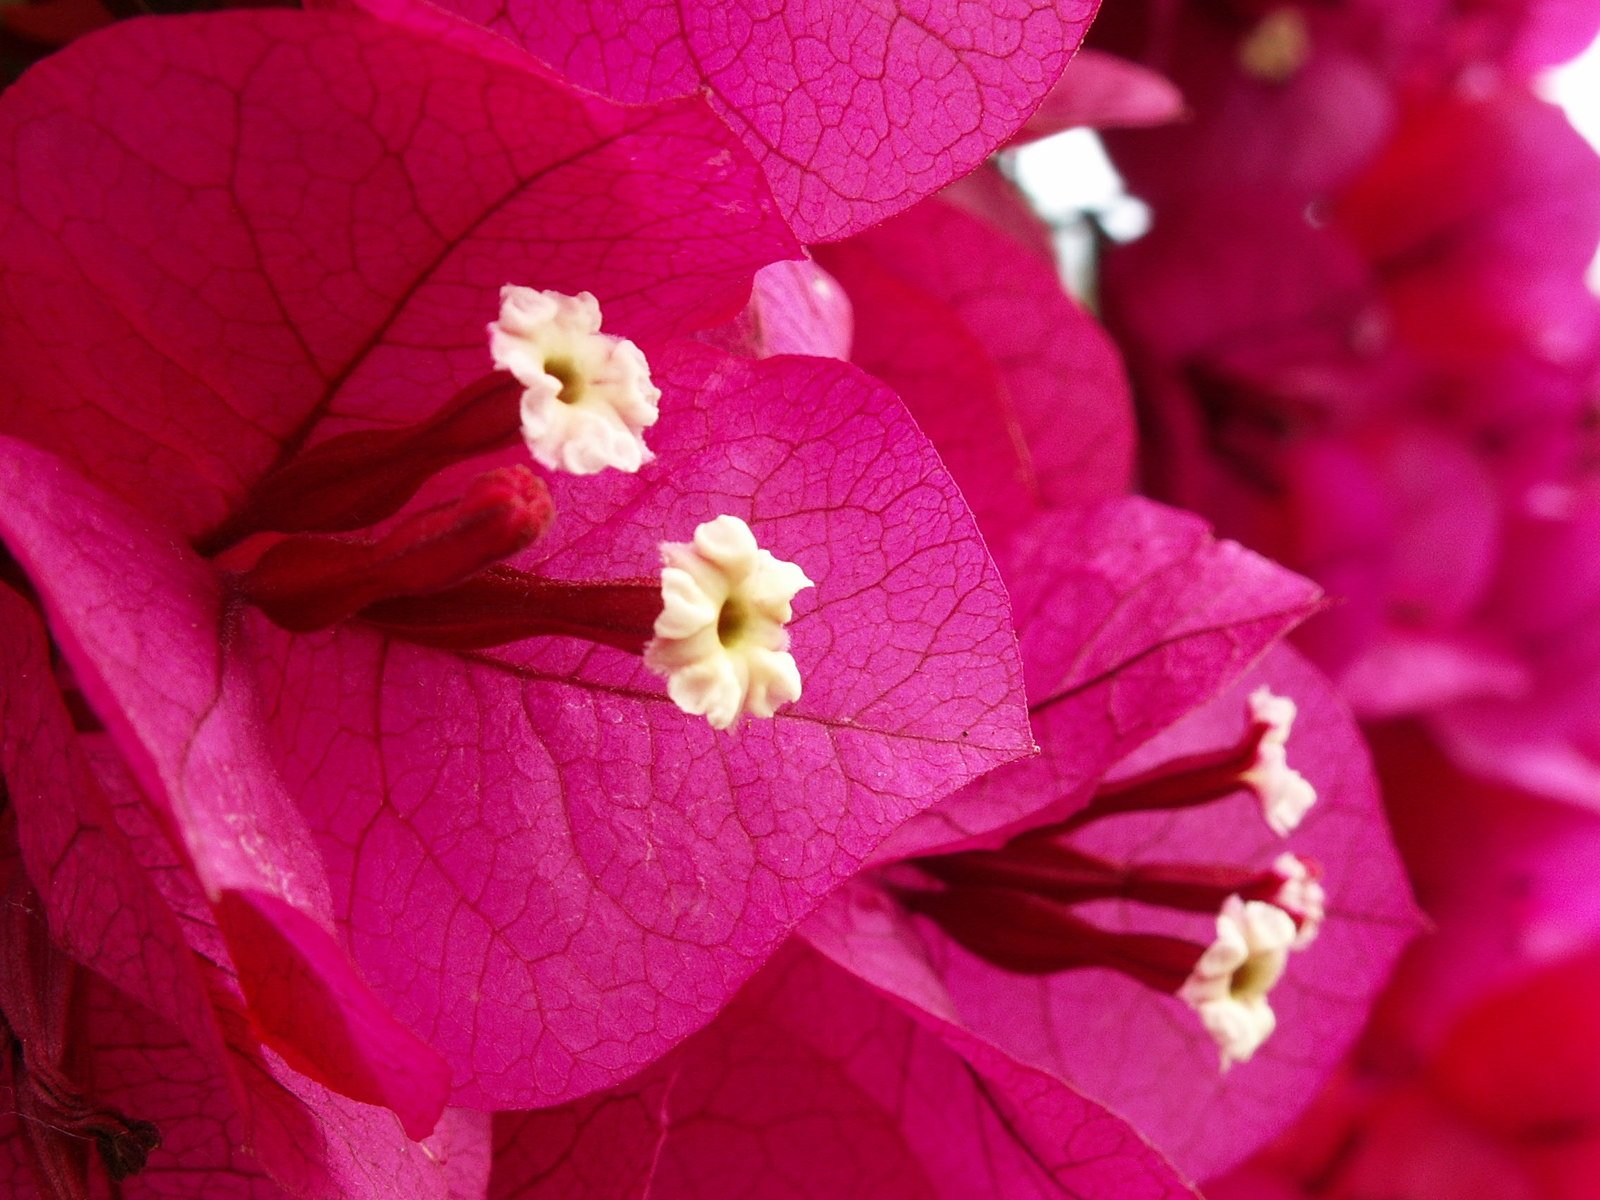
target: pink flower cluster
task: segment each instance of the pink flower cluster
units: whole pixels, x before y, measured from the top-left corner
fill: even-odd
[[[1224,1200],[1589,1196],[1595,1176],[1593,1057],[1596,808],[1600,806],[1600,501],[1595,416],[1600,387],[1600,308],[1590,279],[1600,233],[1600,159],[1543,95],[1540,72],[1575,55],[1600,32],[1600,5],[1552,2],[1368,4],[1133,4],[1096,26],[1104,47],[1169,77],[1189,103],[1188,123],[1108,135],[1113,161],[1152,209],[1150,235],[1104,256],[1104,310],[1135,379],[1148,436],[1141,445],[1147,491],[1210,516],[1221,530],[1318,580],[1339,603],[1295,635],[1369,727],[1393,827],[1432,931],[1411,949],[1358,1046],[1306,1119],[1268,1150],[1205,1189]]]
[[[1528,83],[1600,27],[1579,4],[1149,3],[1097,15],[1094,1],[345,0],[120,20],[92,0],[49,0],[3,16],[35,64],[0,93],[0,1144],[0,1191],[28,1200],[531,1200],[548,1197],[1177,1197],[1298,1184],[1324,1166],[1291,1126],[1336,1069],[1312,1119],[1395,1138],[1465,1120],[1492,1142],[1582,1121],[1560,1072],[1529,1075],[1497,1027],[1587,986],[1589,921],[1565,884],[1592,843],[1586,813],[1508,792],[1509,783],[1567,801],[1595,785],[1595,569],[1572,564],[1600,523],[1590,472],[1600,309],[1581,281],[1600,228],[1600,166]],[[1045,229],[999,167],[1009,146],[1084,124],[1115,131],[1113,154],[1156,215],[1149,237],[1103,255],[1102,323],[1062,287]],[[1484,793],[1481,838],[1431,842],[1444,778]],[[1486,914],[1463,879],[1530,873],[1550,887]],[[1370,1082],[1359,1055],[1404,1031],[1433,1058]],[[1515,936],[1544,974],[1484,964],[1498,935]],[[1501,1093],[1505,1076],[1549,1103],[1525,1121]],[[1442,932],[1393,968],[1425,925],[1413,886]]]

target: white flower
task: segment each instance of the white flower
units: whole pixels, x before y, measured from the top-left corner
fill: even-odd
[[[601,333],[601,313],[595,297],[584,291],[575,296],[510,285],[502,287],[500,317],[488,326],[491,355],[496,366],[511,373],[524,387],[521,403],[522,434],[532,457],[547,469],[589,475],[610,467],[633,473],[653,457],[643,441],[642,431],[657,422],[660,391],[651,383],[646,356],[629,340]]]
[[[779,706],[800,698],[801,680],[785,626],[792,617],[792,597],[813,584],[797,565],[780,560],[758,546],[748,525],[736,516],[724,515],[698,526],[691,543],[663,543],[662,610],[644,654],[646,665],[667,678],[669,696],[686,714],[703,715],[713,728],[728,729],[745,713],[770,718]]]
[[[1251,722],[1265,727],[1261,742],[1282,748],[1286,745],[1297,715],[1297,706],[1291,698],[1275,695],[1268,686],[1263,685],[1252,692],[1248,698]]]
[[[1272,870],[1282,881],[1270,901],[1290,915],[1297,927],[1294,949],[1304,949],[1315,940],[1326,915],[1326,893],[1320,882],[1320,869],[1291,853],[1284,853],[1273,861]]]
[[[1275,1028],[1276,1018],[1268,1002],[1269,993],[1283,973],[1297,934],[1294,921],[1281,909],[1269,903],[1243,900],[1237,894],[1226,899],[1217,919],[1217,935],[1177,994],[1195,1010],[1220,1051],[1223,1071],[1234,1063],[1248,1061]]]
[[[1250,716],[1255,725],[1264,727],[1257,745],[1255,762],[1241,774],[1241,781],[1256,794],[1268,825],[1280,836],[1286,836],[1298,826],[1318,798],[1313,785],[1287,763],[1286,745],[1298,710],[1291,699],[1275,695],[1266,687],[1260,687],[1249,696]]]

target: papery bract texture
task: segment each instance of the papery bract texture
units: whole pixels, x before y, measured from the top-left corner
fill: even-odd
[[[1317,941],[1299,954],[1272,995],[1279,1028],[1253,1059],[1219,1078],[1212,1039],[1173,1001],[1096,970],[1072,971],[1033,981],[1008,976],[924,930],[928,952],[962,1020],[1021,1059],[1050,1070],[1126,1117],[1193,1179],[1228,1167],[1284,1127],[1350,1045],[1403,946],[1419,927],[1404,876],[1384,824],[1374,781],[1356,728],[1318,673],[1282,647],[1220,697],[1145,746],[1123,769],[1132,772],[1193,747],[1209,746],[1237,728],[1245,695],[1265,683],[1298,703],[1293,749],[1297,766],[1316,786],[1319,800],[1293,837],[1293,848],[1323,865],[1329,912]],[[1262,822],[1255,799],[1241,795],[1220,810],[1126,816],[1086,828],[1077,835],[1078,844],[1118,861],[1219,859],[1265,865],[1284,845]],[[1094,915],[1106,927],[1150,928],[1150,921],[1130,907],[1110,902]],[[1206,938],[1213,918],[1197,915],[1184,933]],[[1110,989],[1126,987],[1118,1003],[1107,1003]],[[1174,933],[1191,919],[1173,922]]]
[[[1126,1200],[1175,1200],[1195,1194],[1132,1129],[1046,1074],[1022,1066],[983,1041],[926,1013],[912,1013],[799,942],[793,943],[756,977],[714,1025],[629,1085],[562,1109],[497,1117],[497,1157],[490,1195],[496,1200],[584,1197],[722,1200],[739,1196],[885,1198],[1117,1196]]]
[[[8,1183],[7,1195],[22,1200],[72,1200],[109,1194],[136,1199],[156,1196],[198,1200],[210,1196],[276,1200],[289,1194],[278,1188],[241,1147],[242,1131],[218,1064],[196,1054],[181,1036],[87,971],[75,971],[68,988],[74,1010],[66,1058],[80,1065],[70,1078],[100,1105],[154,1126],[161,1141],[138,1172],[109,1188],[86,1138],[26,1127],[29,1114],[10,1111],[0,1121],[0,1179]],[[22,1096],[27,1081],[21,1055],[8,1053],[0,1075],[9,1096]],[[7,955],[24,956],[31,949],[7,937],[2,944]],[[10,904],[25,903],[13,894]]]
[[[8,267],[0,298],[0,351],[8,365],[0,428],[70,456],[108,489],[137,505],[162,497],[163,518],[190,537],[215,527],[267,468],[302,444],[354,426],[416,421],[487,371],[485,328],[505,282],[599,296],[609,330],[643,343],[715,323],[741,308],[756,268],[796,252],[755,168],[701,101],[624,108],[577,92],[518,63],[507,46],[492,56],[361,15],[251,12],[132,25],[78,42],[8,92],[0,119],[0,248]]]
[[[1008,602],[955,487],[891,393],[853,368],[828,360],[780,357],[753,364],[688,343],[655,360],[666,419],[652,437],[657,458],[636,477],[551,481],[561,520],[518,564],[550,577],[580,580],[659,563],[658,546],[725,512],[747,520],[760,543],[816,579],[788,630],[806,687],[800,702],[725,736],[683,716],[636,657],[579,643],[540,640],[466,656],[390,642],[357,628],[293,638],[255,618],[249,624],[284,776],[318,832],[356,957],[398,1013],[455,1064],[458,1095],[479,1104],[529,1108],[593,1090],[639,1068],[707,1020],[798,919],[855,870],[896,826],[965,781],[1029,750]]]
[[[473,1200],[480,1195],[491,1145],[485,1114],[447,1108],[429,1137],[419,1143],[408,1139],[390,1111],[354,1102],[300,1075],[275,1054],[260,1052],[248,1021],[237,973],[192,872],[187,869],[112,747],[102,738],[84,738],[84,750],[111,808],[117,829],[144,872],[177,917],[190,951],[189,968],[209,996],[226,1050],[223,1061],[239,1116],[234,1126],[259,1168],[292,1196],[386,1200],[398,1195],[445,1200]],[[187,1038],[207,1063],[213,1061],[211,1043]],[[151,987],[131,993],[152,1008]],[[213,1120],[226,1114],[220,1101],[207,1115]]]
[[[310,832],[271,766],[248,664],[241,656],[220,582],[193,553],[93,489],[53,457],[22,443],[0,438],[0,532],[41,592],[55,636],[96,711],[102,713],[141,786],[158,804],[190,859],[239,968],[254,1020],[266,1041],[301,1069],[356,1099],[393,1106],[415,1138],[426,1135],[444,1104],[449,1075],[437,1055],[395,1022],[364,984],[333,935],[331,895]]]
[[[986,775],[899,830],[878,857],[895,857],[961,842],[1047,813],[1064,818],[1082,804],[1109,767],[1187,712],[1210,699],[1318,605],[1315,586],[1231,542],[1215,539],[1200,519],[1136,498],[1123,498],[1072,512],[1043,513],[1022,526],[1001,553],[1000,567],[1010,586],[1023,653],[1031,721],[1044,753]]]
[[[554,0],[450,0],[446,6],[511,38],[577,83],[623,101],[649,101],[704,91],[762,165],[797,236],[808,243],[848,236],[910,205],[976,166],[1021,127],[1059,77],[1097,8],[1096,0],[1013,0],[976,6],[813,0],[776,6],[760,2],[605,0],[577,5]]]
[[[474,1139],[487,1153],[486,1131],[472,1132],[472,1116],[447,1112],[423,1154],[391,1114],[329,1093],[260,1048],[213,914],[183,852],[174,847],[105,734],[76,735],[49,668],[43,629],[25,601],[8,590],[0,594],[5,673],[0,703],[0,757],[23,865],[40,893],[39,919],[59,948],[86,969],[79,974],[97,1012],[114,986],[124,1025],[108,1034],[103,1015],[70,1026],[72,1069],[93,1075],[73,1080],[97,1101],[121,1106],[129,1115],[155,1124],[163,1139],[140,1180],[124,1182],[124,1195],[142,1195],[146,1183],[164,1196],[204,1198],[229,1193],[380,1200],[399,1194],[444,1200],[458,1172],[454,1157],[472,1158]],[[24,1197],[34,1183],[32,1170],[12,1191]],[[124,1069],[155,1058],[160,1069]]]
[[[786,357],[753,366],[671,337],[712,326],[741,310],[756,268],[795,251],[756,166],[700,100],[627,108],[570,88],[494,37],[436,14],[399,9],[393,26],[360,14],[251,13],[134,25],[77,45],[6,97],[2,131],[19,149],[0,177],[9,254],[3,344],[17,370],[0,409],[0,427],[62,455],[8,442],[6,540],[43,597],[52,632],[152,800],[174,813],[253,1007],[294,1063],[349,1094],[398,1104],[415,1130],[439,1097],[429,1043],[449,1061],[459,1102],[511,1106],[557,1102],[636,1070],[707,1020],[788,931],[907,816],[1030,746],[1007,599],[959,492],[892,393],[848,365]],[[485,325],[507,278],[599,295],[609,326],[648,345],[665,401],[652,463],[637,477],[552,481],[555,531],[513,565],[579,584],[656,577],[661,545],[726,512],[817,580],[792,629],[806,696],[773,721],[719,736],[676,710],[637,659],[585,643],[537,640],[483,654],[428,649],[351,625],[291,636],[245,601],[240,524],[265,473],[344,433],[387,432],[430,416],[488,371]],[[819,348],[842,340],[839,304],[817,326],[794,304],[786,345]],[[415,505],[446,500],[482,459],[429,480]],[[342,1061],[323,1015],[347,1017],[361,1053]],[[229,819],[254,835],[244,847],[224,836]],[[429,1087],[401,1085],[407,1063]]]
[[[97,1100],[157,1125],[163,1139],[142,1170],[118,1184],[118,1200],[341,1200],[393,1200],[472,1200],[483,1197],[488,1150],[486,1115],[451,1110],[440,1124],[440,1132],[421,1145],[406,1141],[389,1116],[377,1116],[394,1130],[387,1139],[331,1108],[315,1112],[316,1121],[290,1121],[252,1145],[252,1136],[266,1131],[246,1125],[217,1062],[199,1054],[174,1030],[86,971],[77,986],[74,1053],[93,1066],[85,1081]],[[61,1194],[41,1188],[21,1132],[9,1114],[0,1118],[0,1183],[11,1200],[59,1200]],[[450,1139],[459,1133],[478,1140],[482,1148],[468,1152],[480,1165],[457,1161]],[[105,1195],[103,1180],[95,1180],[87,1196]],[[272,1162],[271,1173],[265,1165],[274,1151],[288,1156]],[[282,1109],[266,1119],[284,1121]],[[330,1171],[323,1158],[341,1162]],[[263,1079],[263,1091],[277,1086]]]
[[[40,896],[42,913],[58,946],[81,962],[96,960],[96,969],[112,984],[146,1005],[199,1044],[214,1035],[207,1000],[198,986],[183,934],[166,899],[150,879],[116,823],[111,805],[77,737],[51,671],[47,638],[38,614],[19,594],[0,588],[0,647],[0,768],[15,821],[20,862]]]
[[[843,285],[857,311],[853,360],[894,386],[940,451],[993,541],[1040,504],[1070,505],[1121,493],[1129,488],[1134,432],[1127,383],[1113,345],[1094,319],[1065,294],[1051,262],[941,199],[933,199],[848,241],[818,249],[818,259]]]
[[[965,951],[932,923],[908,913],[882,881],[866,875],[835,896],[804,928],[806,936],[837,960],[904,1001],[971,1029],[1016,1057],[1062,1079],[1131,1121],[1191,1179],[1227,1168],[1283,1129],[1352,1042],[1399,952],[1419,927],[1402,870],[1384,825],[1372,775],[1353,723],[1315,670],[1281,646],[1219,698],[1180,721],[1116,769],[1112,779],[1182,754],[1214,746],[1236,735],[1246,694],[1263,684],[1297,700],[1297,763],[1318,788],[1319,801],[1294,835],[1293,848],[1324,865],[1328,915],[1314,944],[1297,953],[1273,994],[1279,1029],[1252,1059],[1219,1077],[1216,1045],[1181,1002],[1104,969],[1075,969],[1039,976],[1015,975]],[[1074,844],[1116,862],[1237,862],[1266,866],[1285,844],[1266,827],[1254,798],[1240,795],[1220,807],[1121,815],[1075,832]],[[1102,928],[1152,931],[1209,942],[1215,915],[1174,913],[1120,901],[1098,901],[1084,910]]]

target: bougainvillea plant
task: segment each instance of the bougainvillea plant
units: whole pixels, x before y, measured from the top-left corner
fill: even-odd
[[[1013,0],[977,6],[890,2],[865,5],[846,0],[802,0],[792,3],[606,0],[573,5],[556,0],[451,0],[443,6],[506,36],[574,82],[622,101],[637,103],[702,94],[762,165],[781,210],[801,239],[812,242],[842,238],[895,213],[971,170],[1020,129],[1061,76],[1098,6],[1097,0]]]
[[[1039,758],[995,771],[902,828],[887,849],[901,864],[858,879],[806,927],[824,948],[909,1002],[953,1013],[988,1039],[1124,1114],[1191,1177],[1201,1177],[1261,1143],[1356,1033],[1368,1002],[1416,925],[1354,727],[1317,672],[1283,649],[1253,660],[1319,605],[1315,589],[1168,510],[1123,498],[1127,388],[1094,321],[1055,292],[1049,263],[1002,227],[931,202],[822,256],[856,298],[899,286],[923,305],[857,307],[858,353],[898,387],[970,492],[994,501],[997,480],[1018,478],[1022,499],[979,509],[1016,610]],[[988,391],[958,392],[905,372],[903,351],[932,311],[949,326],[982,336],[992,370]],[[1287,1015],[1274,1033],[1268,992]]]
[[[854,355],[894,383],[976,501],[1014,602],[1039,757],[991,773],[900,828],[869,869],[836,893],[802,929],[803,942],[767,968],[711,1027],[629,1084],[558,1110],[498,1117],[491,1195],[509,1200],[635,1189],[690,1195],[777,1178],[795,1194],[1069,1194],[1154,1196],[1237,1161],[1278,1130],[1348,1045],[1416,920],[1353,723],[1315,670],[1283,648],[1249,665],[1319,603],[1316,588],[1161,506],[1126,497],[1126,385],[1105,359],[1071,374],[1040,368],[1103,344],[1091,319],[1060,296],[1047,261],[936,200],[818,254],[854,302]],[[1026,1113],[1035,1077],[1076,1096],[1070,1157],[1040,1153]],[[1094,1100],[1125,1117],[1177,1170],[1163,1175],[1141,1147],[1100,1133]],[[1073,424],[1049,421],[1069,404],[1086,415]],[[938,1087],[949,1104],[912,1102]],[[925,330],[955,352],[936,358]]]
[[[221,976],[201,979],[200,1062],[237,1104],[264,1171],[293,1189],[240,1075],[240,1058],[397,1115],[411,1138],[434,1129],[443,1104],[516,1108],[558,1102],[634,1071],[707,1020],[789,929],[902,822],[989,767],[1029,751],[1008,602],[955,486],[889,391],[854,368],[829,360],[743,361],[675,339],[735,312],[758,265],[795,252],[758,173],[700,101],[623,108],[572,89],[486,35],[410,9],[392,14],[229,14],[117,28],[67,49],[6,95],[6,244],[5,532],[9,580],[49,628],[49,680],[32,673],[65,754],[104,757],[98,787],[144,814],[171,844],[183,896],[149,895],[149,866],[126,846],[100,878],[137,902]],[[570,429],[621,430],[645,443],[630,461],[595,462],[551,431],[550,388]],[[97,969],[91,936],[50,905],[61,879],[22,854],[53,935]],[[736,683],[743,721],[674,673],[707,665]],[[77,1047],[99,1045],[101,1027],[49,992]],[[406,1147],[376,1114],[362,1165]],[[650,417],[609,425],[614,386],[636,395]],[[8,730],[19,780],[48,743]],[[308,1153],[294,1166],[346,1189],[338,1164]],[[136,971],[114,983],[151,1006],[160,986]],[[688,612],[721,605],[703,656]],[[793,563],[781,598],[759,581]],[[97,1076],[65,1075],[87,1105]]]
[[[1538,74],[1600,30],[1587,1],[1129,0],[1097,20],[1096,1],[333,0],[135,19],[125,3],[24,0],[0,20],[0,73],[0,1190],[31,1200],[1048,1197],[1361,1194],[1380,1181],[1417,1200],[1478,1180],[1573,1193],[1590,1155],[1584,1065],[1596,908],[1581,884],[1594,844],[1594,422],[1600,307],[1586,287],[1600,167],[1537,89]],[[1095,128],[1154,218],[1148,235],[1068,264],[1014,180],[1019,146]],[[1420,929],[1412,884],[1438,930],[1389,974]]]
[[[1150,490],[1215,517],[1224,530],[1317,579],[1346,602],[1305,631],[1305,644],[1363,716],[1425,715],[1464,762],[1537,791],[1592,806],[1600,786],[1594,755],[1596,583],[1584,568],[1595,539],[1592,409],[1600,354],[1600,306],[1585,279],[1600,233],[1600,160],[1556,108],[1527,88],[1518,63],[1541,42],[1589,38],[1600,15],[1585,5],[1469,5],[1446,39],[1419,39],[1399,6],[1384,14],[1351,4],[1327,12],[1283,7],[1275,36],[1297,46],[1274,83],[1249,52],[1274,26],[1186,6],[1183,28],[1214,49],[1181,73],[1202,113],[1192,127],[1117,134],[1118,161],[1159,212],[1150,236],[1106,257],[1105,301],[1151,413]]]

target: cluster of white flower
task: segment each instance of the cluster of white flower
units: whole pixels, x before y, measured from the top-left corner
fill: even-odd
[[[744,713],[767,718],[802,694],[798,666],[788,650],[792,599],[812,583],[800,568],[759,547],[749,526],[737,516],[723,515],[698,526],[690,543],[663,542],[662,610],[644,657],[649,667],[666,678],[669,696],[683,712],[704,717],[714,729],[730,729]],[[659,419],[660,390],[652,383],[646,355],[631,341],[601,332],[601,312],[595,297],[507,285],[502,290],[499,318],[488,326],[492,361],[522,384],[521,431],[531,456],[545,468],[586,476],[610,468],[634,473],[653,458],[642,433]]]

